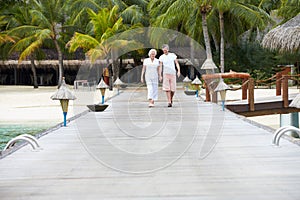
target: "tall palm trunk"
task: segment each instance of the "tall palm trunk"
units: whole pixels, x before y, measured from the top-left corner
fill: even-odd
[[[119,68],[118,64],[119,66],[118,60],[114,59],[112,63],[113,78],[113,83],[119,76]]]
[[[207,27],[206,12],[202,12],[202,26],[204,38],[206,49],[207,60],[208,59],[212,59],[212,55],[210,43],[208,29]]]
[[[219,15],[220,31],[220,35],[221,39],[220,44],[220,65],[221,73],[224,73],[224,50],[225,52],[224,45],[224,31],[225,33],[224,26],[224,16],[222,11],[219,11]]]
[[[214,32],[212,33],[211,33],[214,44],[216,51],[217,52],[219,53],[220,51],[220,46],[215,32]]]
[[[59,45],[57,40],[55,39],[53,39],[58,55],[59,67],[59,73],[58,82],[58,86],[60,86],[62,81],[63,73],[63,59],[62,52]]]
[[[33,74],[33,86],[35,89],[38,88],[37,75],[36,70],[36,66],[35,65],[33,56],[30,56],[31,65],[31,69]]]
[[[116,52],[112,47],[111,52],[112,63],[113,79],[113,84],[114,82],[119,76],[119,70],[118,61],[116,53]]]

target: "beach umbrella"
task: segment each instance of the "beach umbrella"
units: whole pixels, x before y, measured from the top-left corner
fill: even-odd
[[[221,78],[217,86],[214,91],[216,92],[220,92],[221,99],[222,103],[222,109],[224,112],[225,102],[226,94],[226,90],[230,89],[229,88],[229,86],[225,83],[224,82],[222,78]]]
[[[113,85],[118,89],[118,96],[119,94],[119,89],[122,85],[126,85],[119,79],[119,76],[114,83]]]
[[[291,19],[285,23],[276,27],[268,32],[264,37],[262,41],[262,46],[266,48],[268,48],[272,50],[278,50],[281,52],[295,52],[300,50],[300,14],[298,14],[298,15]]]
[[[190,83],[193,85],[195,85],[196,89],[196,97],[200,96],[199,95],[200,86],[202,83],[198,77],[197,75],[196,78]]]
[[[62,82],[60,86],[56,92],[50,97],[53,100],[60,100],[60,103],[63,111],[64,119],[64,126],[66,126],[66,118],[68,110],[68,106],[69,100],[75,100],[76,98],[72,92],[68,88],[65,82],[65,78],[63,76]]]
[[[110,87],[105,83],[103,79],[101,79],[101,81],[99,83],[96,88],[100,90],[102,97],[102,104],[104,104],[104,100],[105,94],[106,89]]]

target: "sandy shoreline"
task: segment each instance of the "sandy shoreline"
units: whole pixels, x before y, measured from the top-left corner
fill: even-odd
[[[55,93],[57,89],[55,86],[51,87],[43,87],[41,86],[37,89],[35,89],[31,86],[0,86],[0,107],[1,111],[0,120],[0,124],[49,124],[49,126],[52,126],[62,122],[63,120],[62,110],[59,101],[54,100],[50,99],[51,95]],[[89,109],[84,105],[80,107],[77,104],[76,109],[73,109],[74,102],[70,100],[69,104],[69,108],[67,118],[70,118],[77,114],[86,110]],[[87,94],[92,95],[93,103],[100,102],[101,97],[99,91],[95,91],[94,93],[92,92],[76,92],[75,95],[85,95]],[[111,92],[107,92],[106,95],[108,97],[112,95]],[[67,86],[73,91],[72,86]]]

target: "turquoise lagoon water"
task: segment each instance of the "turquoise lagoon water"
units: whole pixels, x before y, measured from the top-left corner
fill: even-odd
[[[17,136],[22,134],[26,134],[35,135],[46,130],[51,127],[49,124],[28,124],[24,125],[20,124],[0,124],[0,151],[2,151],[8,141]]]

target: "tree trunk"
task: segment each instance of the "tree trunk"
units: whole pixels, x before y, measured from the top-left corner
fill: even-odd
[[[119,71],[118,60],[114,59],[112,63],[113,77],[113,83],[119,76]]]
[[[37,76],[36,71],[36,67],[34,61],[34,59],[31,55],[30,59],[31,63],[31,68],[33,75],[33,85],[34,89],[38,88]]]
[[[212,38],[214,42],[216,51],[219,52],[220,52],[219,43],[215,33],[212,33]]]
[[[62,81],[63,73],[63,59],[62,52],[59,45],[57,40],[55,39],[54,38],[54,43],[58,54],[59,68],[59,73],[58,82],[58,86],[60,86]]]
[[[207,24],[206,16],[206,12],[202,12],[202,26],[204,38],[206,49],[207,60],[208,59],[212,59],[212,55],[210,43],[208,31]]]
[[[225,33],[224,26],[224,19],[223,12],[221,11],[219,11],[219,15],[220,31],[220,35],[221,39],[220,44],[220,65],[221,73],[224,73],[224,50],[225,52],[224,45],[224,31]]]
[[[115,52],[112,48],[111,53],[112,64],[113,78],[113,84],[114,82],[119,76],[119,73],[118,60]]]

